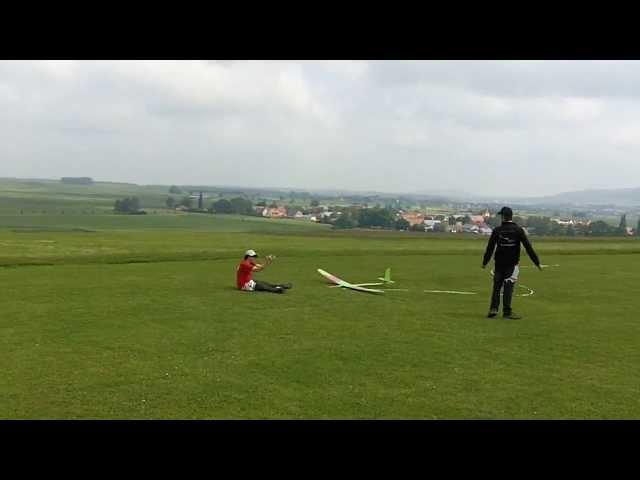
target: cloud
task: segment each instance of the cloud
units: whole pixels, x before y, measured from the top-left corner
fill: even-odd
[[[412,61],[408,62],[380,61],[371,63],[370,73],[373,80],[383,86],[420,84],[431,85],[444,85],[484,95],[497,95],[503,97],[557,97],[572,96],[602,98],[640,98],[637,85],[640,80],[640,63],[636,61],[498,61],[476,60],[474,61]]]
[[[640,171],[638,159],[640,100],[636,86],[640,80],[640,62],[354,61],[0,61],[0,176],[37,176],[87,175],[102,179],[153,183],[246,184],[303,188],[345,188],[365,190],[402,191],[437,189],[465,190],[488,194],[549,194],[578,188],[636,186]]]

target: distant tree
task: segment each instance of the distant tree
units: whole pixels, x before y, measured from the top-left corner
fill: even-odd
[[[551,224],[549,230],[549,234],[555,236],[561,236],[566,235],[566,227],[555,222],[551,222]]]
[[[454,226],[456,224],[456,220],[454,216],[452,215],[448,217],[448,225],[450,226]]]
[[[139,211],[141,207],[141,203],[139,199],[139,198],[134,196],[130,198],[130,210],[131,212],[135,212]]]
[[[373,227],[392,228],[394,223],[393,213],[388,209],[378,208],[373,208],[369,208],[361,209],[357,219],[360,226],[365,227]]]
[[[273,200],[269,206],[269,208],[278,208],[278,204],[274,201]]]
[[[640,218],[638,218],[638,222],[636,228],[635,235],[640,238]]]
[[[140,200],[136,197],[126,197],[126,198],[115,200],[114,210],[119,213],[128,213],[126,214],[139,213],[141,206]]]
[[[230,205],[231,213],[242,215],[250,215],[254,213],[253,204],[248,200],[244,198],[240,197],[236,197],[230,200]]]
[[[198,208],[199,210],[203,210],[204,207],[203,202],[203,192],[200,192],[198,200]]]
[[[618,233],[621,235],[626,235],[626,230],[627,226],[626,219],[626,214],[623,214],[621,217],[618,229]]]
[[[354,219],[350,213],[344,213],[338,217],[338,218],[333,224],[335,229],[348,229],[357,227],[358,223],[356,219]]]
[[[590,226],[580,223],[582,224],[577,224],[574,226],[575,234],[577,235],[584,236],[588,235]],[[569,235],[569,232],[566,233]]]
[[[398,218],[395,222],[393,227],[397,230],[407,230],[409,229],[411,225],[408,221],[403,218]]]
[[[311,207],[318,207],[319,205],[319,201],[317,199],[313,199],[310,204]]]
[[[172,185],[169,190],[169,193],[174,194],[181,194],[183,193],[181,189],[178,187],[174,185]]]
[[[185,196],[181,199],[180,204],[180,205],[185,207],[188,208],[192,208],[193,204],[193,199],[189,196]]]
[[[171,209],[175,208],[176,204],[176,202],[174,198],[170,196],[168,196],[166,202],[166,204],[167,208]]]
[[[594,236],[602,236],[611,235],[618,232],[618,230],[602,220],[598,220],[591,223],[588,232],[589,235]]]
[[[256,204],[256,206],[266,207],[267,205],[267,204],[266,200],[263,199],[259,201]]]
[[[552,229],[552,223],[550,217],[531,216],[527,218],[526,226],[534,230],[537,235],[549,235]]]
[[[218,200],[212,204],[212,210],[216,213],[224,214],[228,214],[232,213],[232,205],[230,201],[226,199],[221,199],[219,200]]]

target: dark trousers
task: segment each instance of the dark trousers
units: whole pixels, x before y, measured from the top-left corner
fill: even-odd
[[[272,284],[268,282],[263,281],[255,280],[255,291],[260,291],[277,292],[282,289],[285,288],[283,285],[277,284]]]
[[[504,281],[513,274],[515,266],[507,267],[500,267],[496,266],[494,273],[493,288],[490,310],[498,310],[500,305],[501,290],[503,289],[504,293],[503,294],[503,314],[510,314],[512,310],[511,305],[514,287],[514,283],[510,281]]]

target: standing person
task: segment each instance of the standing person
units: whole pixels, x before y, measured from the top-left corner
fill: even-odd
[[[258,256],[254,250],[248,250],[245,254],[244,259],[237,268],[236,281],[237,289],[245,291],[265,291],[282,294],[286,290],[292,288],[292,283],[282,284],[273,284],[262,281],[254,281],[252,278],[253,272],[259,272],[271,264],[275,256],[268,255],[264,264],[255,263]]]
[[[524,246],[528,255],[538,269],[542,270],[539,259],[530,242],[524,229],[512,221],[513,213],[510,207],[504,207],[497,213],[502,216],[502,224],[494,229],[490,238],[484,255],[482,268],[484,269],[491,259],[495,251],[495,267],[493,283],[493,290],[488,318],[497,316],[500,303],[501,290],[504,289],[503,302],[503,318],[510,319],[520,319],[521,317],[514,314],[511,307],[514,285],[518,278],[519,271],[520,245]]]

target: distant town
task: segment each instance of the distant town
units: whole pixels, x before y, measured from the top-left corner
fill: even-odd
[[[178,187],[172,186],[166,205],[178,211],[249,215],[273,219],[288,219],[328,224],[337,229],[365,228],[432,233],[470,234],[488,236],[502,220],[497,214],[499,203],[490,206],[473,203],[446,203],[440,200],[422,200],[408,196],[400,198],[385,196],[339,196],[319,199],[306,192],[290,192],[285,196],[281,191],[267,199],[243,192],[233,192],[242,195],[229,198],[218,198],[207,207],[206,202],[212,200],[207,193],[190,191],[183,199],[173,197],[183,192]],[[534,235],[569,236],[602,236],[606,235],[637,236],[638,226],[627,225],[627,212],[611,206],[597,207],[580,211],[562,212],[560,208],[550,212],[545,208],[526,206],[516,211],[514,221],[526,228],[528,233]],[[612,223],[611,218],[615,215],[616,222]],[[248,197],[256,199],[254,204]],[[221,192],[217,192],[215,196],[220,197]]]

